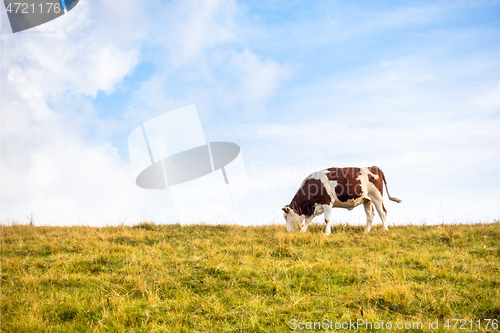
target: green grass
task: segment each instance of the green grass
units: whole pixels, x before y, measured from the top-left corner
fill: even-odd
[[[477,331],[477,319],[500,319],[500,223],[491,224],[393,227],[386,233],[377,225],[368,236],[362,232],[363,227],[334,227],[331,235],[323,236],[324,226],[312,225],[306,233],[286,233],[284,225],[261,226],[257,227],[193,225],[157,225],[145,223],[132,227],[41,227],[14,225],[1,227],[1,332],[289,332],[292,318],[302,323],[326,320],[345,322],[361,319],[374,322],[423,322],[423,329],[414,331],[429,331],[428,322],[439,320],[439,332],[461,331],[442,327],[447,319],[474,319],[473,330]]]

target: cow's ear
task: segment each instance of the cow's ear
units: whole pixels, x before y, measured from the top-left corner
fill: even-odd
[[[285,207],[281,209],[286,213],[290,212],[289,211],[289,207],[285,206]]]

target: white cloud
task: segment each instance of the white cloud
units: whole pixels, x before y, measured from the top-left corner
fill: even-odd
[[[3,52],[2,61],[1,142],[2,146],[1,181],[2,221],[26,220],[32,213],[37,223],[52,224],[113,224],[120,223],[130,196],[130,174],[127,163],[122,161],[109,142],[89,143],[81,135],[83,131],[69,117],[81,106],[68,103],[75,96],[95,96],[98,91],[113,92],[117,85],[132,69],[138,62],[139,42],[107,34],[102,23],[94,20],[97,15],[105,15],[102,11],[98,12],[99,4],[92,6],[87,2],[81,2],[74,10],[58,19],[36,28],[41,33],[2,34],[2,47],[9,52]],[[55,102],[61,102],[68,108],[59,113],[50,106]]]
[[[235,2],[231,0],[212,0],[206,1],[191,0],[187,1],[175,1],[168,5],[160,9],[161,17],[156,16],[157,20],[153,26],[153,39],[158,45],[167,46],[169,52],[165,56],[170,58],[171,62],[176,66],[181,66],[188,65],[197,60],[204,55],[204,50],[236,39],[237,24],[234,17],[238,14],[238,8]]]
[[[229,55],[226,64],[234,77],[240,78],[241,82],[238,92],[240,96],[245,96],[246,102],[264,100],[270,97],[273,93],[280,80],[289,76],[289,71],[276,61],[269,59],[263,59],[248,50],[238,53],[233,53]]]
[[[221,97],[248,103],[264,103],[271,96],[280,80],[288,75],[286,69],[273,60],[260,57],[248,50],[241,52],[220,50],[210,55],[211,50],[224,43],[237,39],[237,23],[235,19],[239,9],[233,1],[181,1],[165,4],[153,3],[148,5],[125,1],[118,6],[111,1],[99,1],[94,3],[82,2],[70,13],[39,28],[50,33],[2,35],[2,47],[9,50],[2,59],[2,213],[0,221],[25,220],[32,214],[38,224],[110,224],[152,218],[162,221],[176,217],[164,209],[169,204],[165,193],[138,190],[132,182],[128,161],[122,161],[115,147],[106,141],[87,140],[86,136],[93,128],[102,127],[102,121],[88,103],[98,92],[113,93],[125,76],[129,74],[142,58],[141,43],[160,49],[166,54],[147,55],[148,60],[158,64],[159,70],[138,94],[136,109],[129,111],[134,122],[176,107],[181,103],[192,104],[191,100],[180,96],[170,97],[168,86],[178,85],[186,87],[195,82],[202,82],[191,94],[205,96],[208,104],[221,102],[214,93],[220,86],[232,92]],[[220,83],[214,72],[222,67],[230,73],[228,82]],[[181,70],[187,77],[176,82],[171,76]],[[221,55],[227,63],[216,62]]]
[[[236,108],[248,116],[259,117],[263,111],[266,103],[275,92],[279,84],[293,75],[294,70],[292,66],[282,64],[272,59],[260,57],[249,50],[245,50],[241,52],[231,51],[222,51],[214,52],[211,56],[211,60],[215,69],[219,74],[222,79],[217,78],[213,78],[212,81],[217,88],[215,92],[220,95],[219,100],[229,108]]]
[[[210,117],[218,121],[224,121],[235,116],[249,119],[262,118],[267,103],[274,95],[280,84],[291,77],[294,72],[293,66],[282,64],[272,59],[261,57],[250,50],[238,51],[215,48],[206,51],[202,62],[194,61],[184,65],[178,70],[167,65],[141,85],[141,89],[135,93],[131,113],[138,115],[141,121],[146,120],[157,114],[183,106],[195,103],[201,113],[211,111]],[[171,50],[169,45],[167,51]]]
[[[484,107],[488,110],[495,112],[498,112],[500,109],[500,82],[497,82],[493,88],[486,92],[481,96],[480,95],[477,101],[480,106]]]
[[[121,79],[138,63],[138,41],[122,43],[120,37],[115,41],[115,36],[106,31],[106,26],[93,20],[94,16],[104,14],[96,12],[99,6],[92,6],[86,2],[81,2],[76,10],[64,15],[60,18],[47,23],[35,29],[52,31],[47,33],[19,34],[2,34],[2,47],[10,51],[4,53],[2,59],[3,70],[7,76],[7,82],[19,83],[20,90],[41,96],[56,96],[63,93],[81,94],[95,96],[100,89],[110,94]]]
[[[116,218],[116,214],[125,210],[130,191],[128,183],[131,176],[127,166],[122,163],[115,149],[108,144],[92,145],[87,144],[74,134],[76,131],[65,122],[63,118],[51,111],[42,99],[34,100],[25,100],[15,94],[8,96],[17,100],[14,102],[2,104],[2,168],[1,181],[2,221],[25,221],[32,213],[36,222],[50,225],[63,224],[112,224],[121,223]],[[49,116],[36,116],[41,110],[47,110]]]
[[[89,81],[93,82],[99,88],[109,94],[113,91],[117,83],[121,81],[125,75],[129,74],[130,70],[134,67],[137,62],[137,51],[135,50],[123,51],[111,45],[107,45],[100,48],[94,53],[88,56],[92,61],[88,67],[92,69],[87,73]]]

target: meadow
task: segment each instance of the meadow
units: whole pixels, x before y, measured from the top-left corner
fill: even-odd
[[[365,235],[362,226],[335,226],[329,236],[323,236],[324,225],[312,225],[306,233],[286,233],[284,224],[250,227],[231,225],[159,225],[144,223],[134,226],[104,227],[39,227],[27,225],[1,226],[1,332],[256,332],[335,331],[491,332],[498,331],[500,315],[500,222],[488,224],[390,227],[387,233],[378,225]],[[353,323],[366,323],[353,329]]]

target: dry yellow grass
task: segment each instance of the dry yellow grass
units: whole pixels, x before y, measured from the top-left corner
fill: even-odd
[[[360,227],[335,227],[331,235],[323,236],[323,226],[314,225],[305,233],[286,233],[283,225],[253,227],[231,226],[204,226],[157,225],[145,223],[132,227],[41,227],[14,225],[1,227],[1,331],[10,332],[255,332],[289,332],[293,319],[303,323],[328,320],[332,323],[362,320],[376,322],[423,322],[423,327],[414,331],[459,331],[442,327],[447,319],[473,320],[473,328],[477,331],[477,320],[500,318],[500,223],[492,224],[394,227],[384,233],[379,226],[366,236]],[[430,321],[439,320],[440,329],[432,330],[427,326]]]

